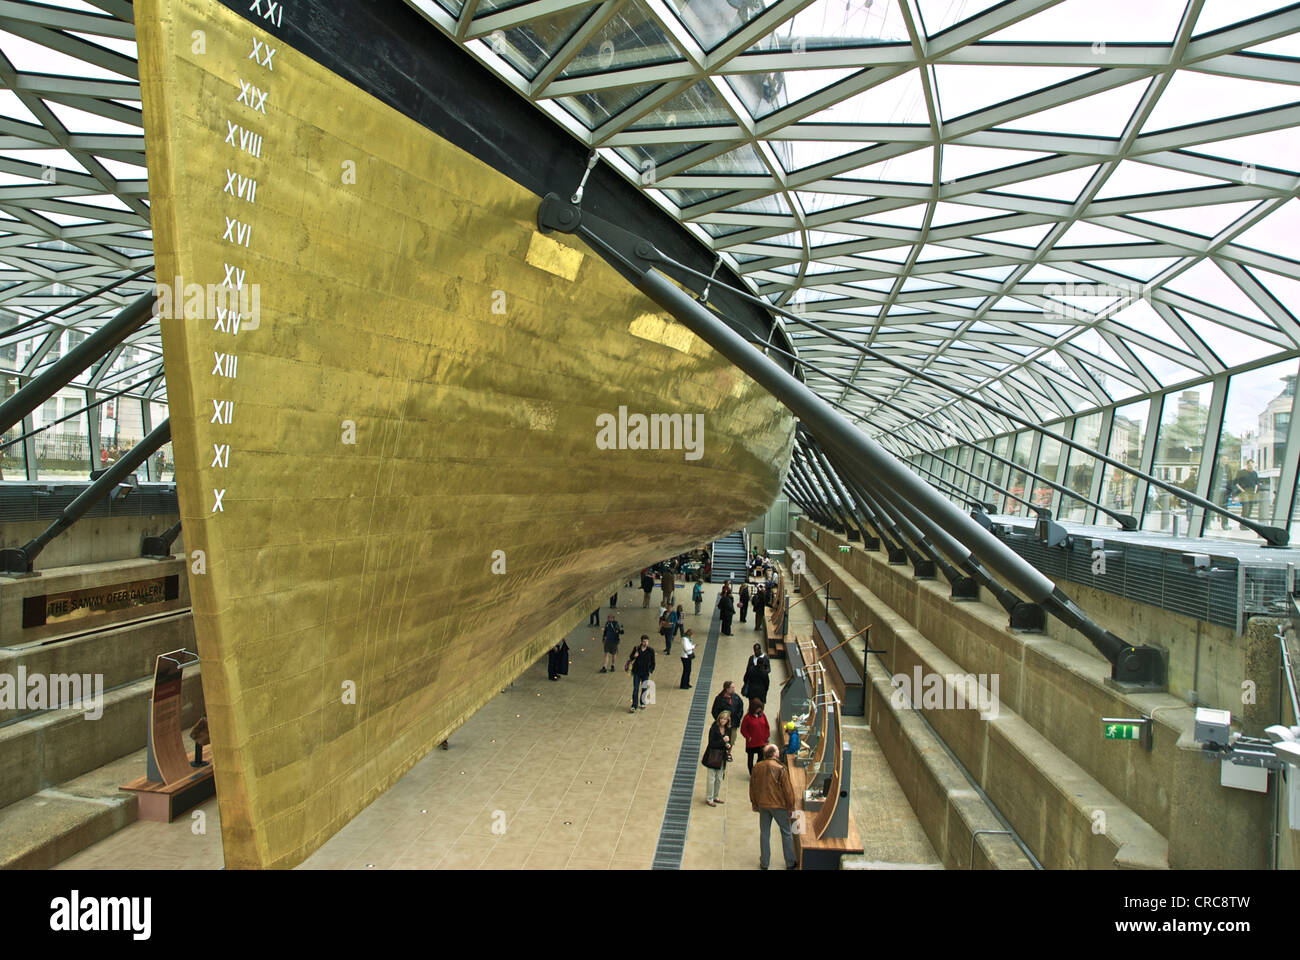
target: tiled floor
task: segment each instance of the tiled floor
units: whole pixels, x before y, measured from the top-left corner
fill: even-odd
[[[449,750],[435,750],[310,857],[302,868],[413,869],[648,869],[651,865],[693,691],[680,690],[679,646],[666,658],[656,631],[657,603],[643,610],[640,589],[623,588],[618,612],[626,630],[615,674],[602,674],[598,630],[584,625],[569,633],[570,675],[548,682],[544,657],[451,736]],[[933,863],[935,856],[866,728],[845,732],[855,751],[854,815],[871,858]],[[750,810],[744,752],[738,748],[721,795],[723,806],[705,806],[703,767],[698,769],[683,869],[757,869],[757,816]],[[221,866],[216,801],[205,803],[206,834],[196,836],[187,817],[170,824],[136,823],[63,863],[65,867]],[[657,649],[656,704],[630,715],[631,680],[620,668],[631,646],[645,632]],[[734,637],[721,637],[709,701],[726,679],[739,683],[756,634],[751,622],[733,624]],[[698,668],[718,587],[706,584],[701,615],[694,618],[688,590],[677,590],[700,648],[695,663]],[[775,662],[772,691],[784,680],[785,663]],[[774,835],[774,855],[779,864],[779,837]]]

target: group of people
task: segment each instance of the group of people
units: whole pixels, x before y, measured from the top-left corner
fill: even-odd
[[[724,584],[717,603],[720,614],[722,635],[733,636],[731,628],[739,600],[740,623],[746,623],[750,605],[754,612],[753,629],[761,629],[764,610],[774,604],[776,584],[774,579],[768,579],[762,585],[757,584],[752,587],[748,581],[741,584],[738,593],[733,593],[730,580]]]
[[[720,795],[728,763],[733,761],[732,749],[737,730],[745,744],[750,782],[749,792],[752,810],[760,814],[760,867],[767,870],[770,860],[770,827],[775,821],[781,833],[786,869],[795,869],[797,862],[794,851],[791,817],[796,801],[785,765],[779,758],[779,748],[771,742],[771,728],[765,713],[765,702],[769,691],[771,663],[759,644],[754,644],[752,656],[747,661],[741,695],[736,694],[733,681],[726,681],[712,704],[711,712],[714,717],[701,763],[707,770],[706,805],[714,807],[725,802]],[[748,710],[742,695],[748,698]]]

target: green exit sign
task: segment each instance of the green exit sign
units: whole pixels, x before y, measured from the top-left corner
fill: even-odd
[[[1140,740],[1142,725],[1134,723],[1109,723],[1104,725],[1104,739],[1123,740]]]
[[[847,545],[839,545],[839,552],[843,553],[847,553],[851,552],[851,546]]]

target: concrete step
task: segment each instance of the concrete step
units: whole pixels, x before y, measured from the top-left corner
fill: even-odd
[[[84,711],[69,709],[43,711],[0,726],[0,805],[7,806],[60,783],[70,781],[145,746],[152,685],[151,675],[103,693],[102,716],[89,720]],[[203,698],[199,669],[187,670],[182,687],[181,729],[188,730],[203,714]]]
[[[145,752],[142,748],[59,786],[45,789],[0,809],[0,869],[48,869],[138,819],[136,795],[120,791],[117,787],[145,774]]]
[[[983,717],[974,709],[937,707],[924,701],[919,691],[910,696],[926,720],[1045,866],[1052,868],[1168,868],[1168,842],[1161,833],[1002,701],[996,701],[995,715]],[[869,710],[870,724],[880,738],[882,729],[913,742],[890,749],[881,743],[892,763],[915,764],[934,737],[913,714],[908,698],[894,686],[893,675],[913,677],[918,666],[923,676],[938,678],[943,705],[954,705],[958,683],[949,680],[972,672],[968,666],[957,663],[811,541],[798,536],[814,581],[830,575],[840,598],[839,608],[863,610],[863,616],[850,618],[840,609],[832,609],[826,619],[838,636],[847,637],[867,623],[874,623],[872,647],[889,649],[888,667],[873,656],[866,667],[873,689]],[[947,811],[942,818],[931,817],[932,841],[948,861],[961,853],[947,832]],[[817,616],[826,616],[821,594],[808,598]],[[943,788],[951,796],[954,785]]]

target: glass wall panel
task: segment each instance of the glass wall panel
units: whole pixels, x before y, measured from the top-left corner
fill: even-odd
[[[1106,454],[1110,457],[1134,469],[1140,469],[1144,452],[1150,401],[1144,400],[1116,409]],[[1133,475],[1114,467],[1105,466],[1099,499],[1102,504],[1115,512],[1136,516],[1134,502],[1138,481]],[[1097,523],[1106,526],[1118,526],[1117,522],[1107,515],[1098,512]]]
[[[22,481],[26,479],[24,446],[23,442],[14,442],[23,432],[21,422],[4,433],[0,441],[0,480]],[[18,391],[18,375],[5,375],[0,377],[0,399],[7,399]],[[0,327],[5,319],[0,314]]]
[[[1036,472],[1042,480],[1034,480],[1031,501],[1035,506],[1051,508],[1056,491],[1049,485],[1044,480],[1059,482],[1058,475],[1060,471],[1063,445],[1060,441],[1043,436]],[[1056,432],[1060,432],[1059,425],[1052,425]]]
[[[1165,395],[1152,470],[1153,476],[1177,487],[1194,491],[1205,442],[1211,387],[1208,383],[1200,386]],[[1179,519],[1179,531],[1186,534],[1190,507],[1188,502],[1171,493],[1152,486],[1148,491],[1142,529],[1172,532],[1175,514]]]
[[[172,455],[172,444],[169,440],[153,457],[156,470],[155,475],[158,481],[174,481],[174,463]],[[166,404],[150,402],[151,424],[154,429],[164,421],[168,415]]]
[[[1024,430],[1015,435],[1012,459],[1017,466],[1023,468],[1027,467],[1034,436],[1032,431]],[[1023,471],[1011,470],[1008,482],[1008,492],[1017,497],[1028,499],[1029,495],[1028,477]],[[1026,508],[1020,501],[1011,497],[1004,498],[1003,512],[1008,515],[1024,515]]]
[[[64,421],[60,418],[86,406],[84,391],[64,387],[32,413],[34,428],[42,430],[34,438],[39,480],[89,480],[90,466],[88,423],[84,414]]]
[[[1064,485],[1084,498],[1089,497],[1097,462],[1095,457],[1075,449],[1069,449]],[[1090,449],[1096,450],[1098,446],[1102,417],[1100,412],[1077,419],[1072,440]],[[1086,519],[1087,507],[1085,501],[1062,495],[1060,519],[1082,523]]]
[[[991,485],[985,492],[983,499],[989,503],[997,503],[999,496],[995,488],[1006,488],[1008,469],[1007,465],[998,460],[991,458],[989,479]],[[1009,435],[1004,435],[995,441],[993,449],[994,454],[1006,458],[1013,438]]]
[[[973,451],[972,465],[972,472],[980,479],[986,478],[989,457],[985,449],[977,449]],[[968,494],[974,498],[984,498],[985,485],[973,478],[968,489]]]
[[[1298,366],[1295,359],[1233,376],[1229,379],[1223,426],[1218,441],[1209,499],[1236,515],[1269,523],[1273,515],[1294,399]],[[1204,534],[1257,541],[1258,536],[1225,517],[1213,515],[1206,522]],[[1292,493],[1288,491],[1281,494],[1285,500]]]
[[[969,474],[972,470],[972,451],[970,447],[957,447],[957,465],[960,469],[955,471],[954,481],[957,487],[962,491],[968,490],[973,482]],[[961,495],[956,491],[950,491],[956,498]]]

